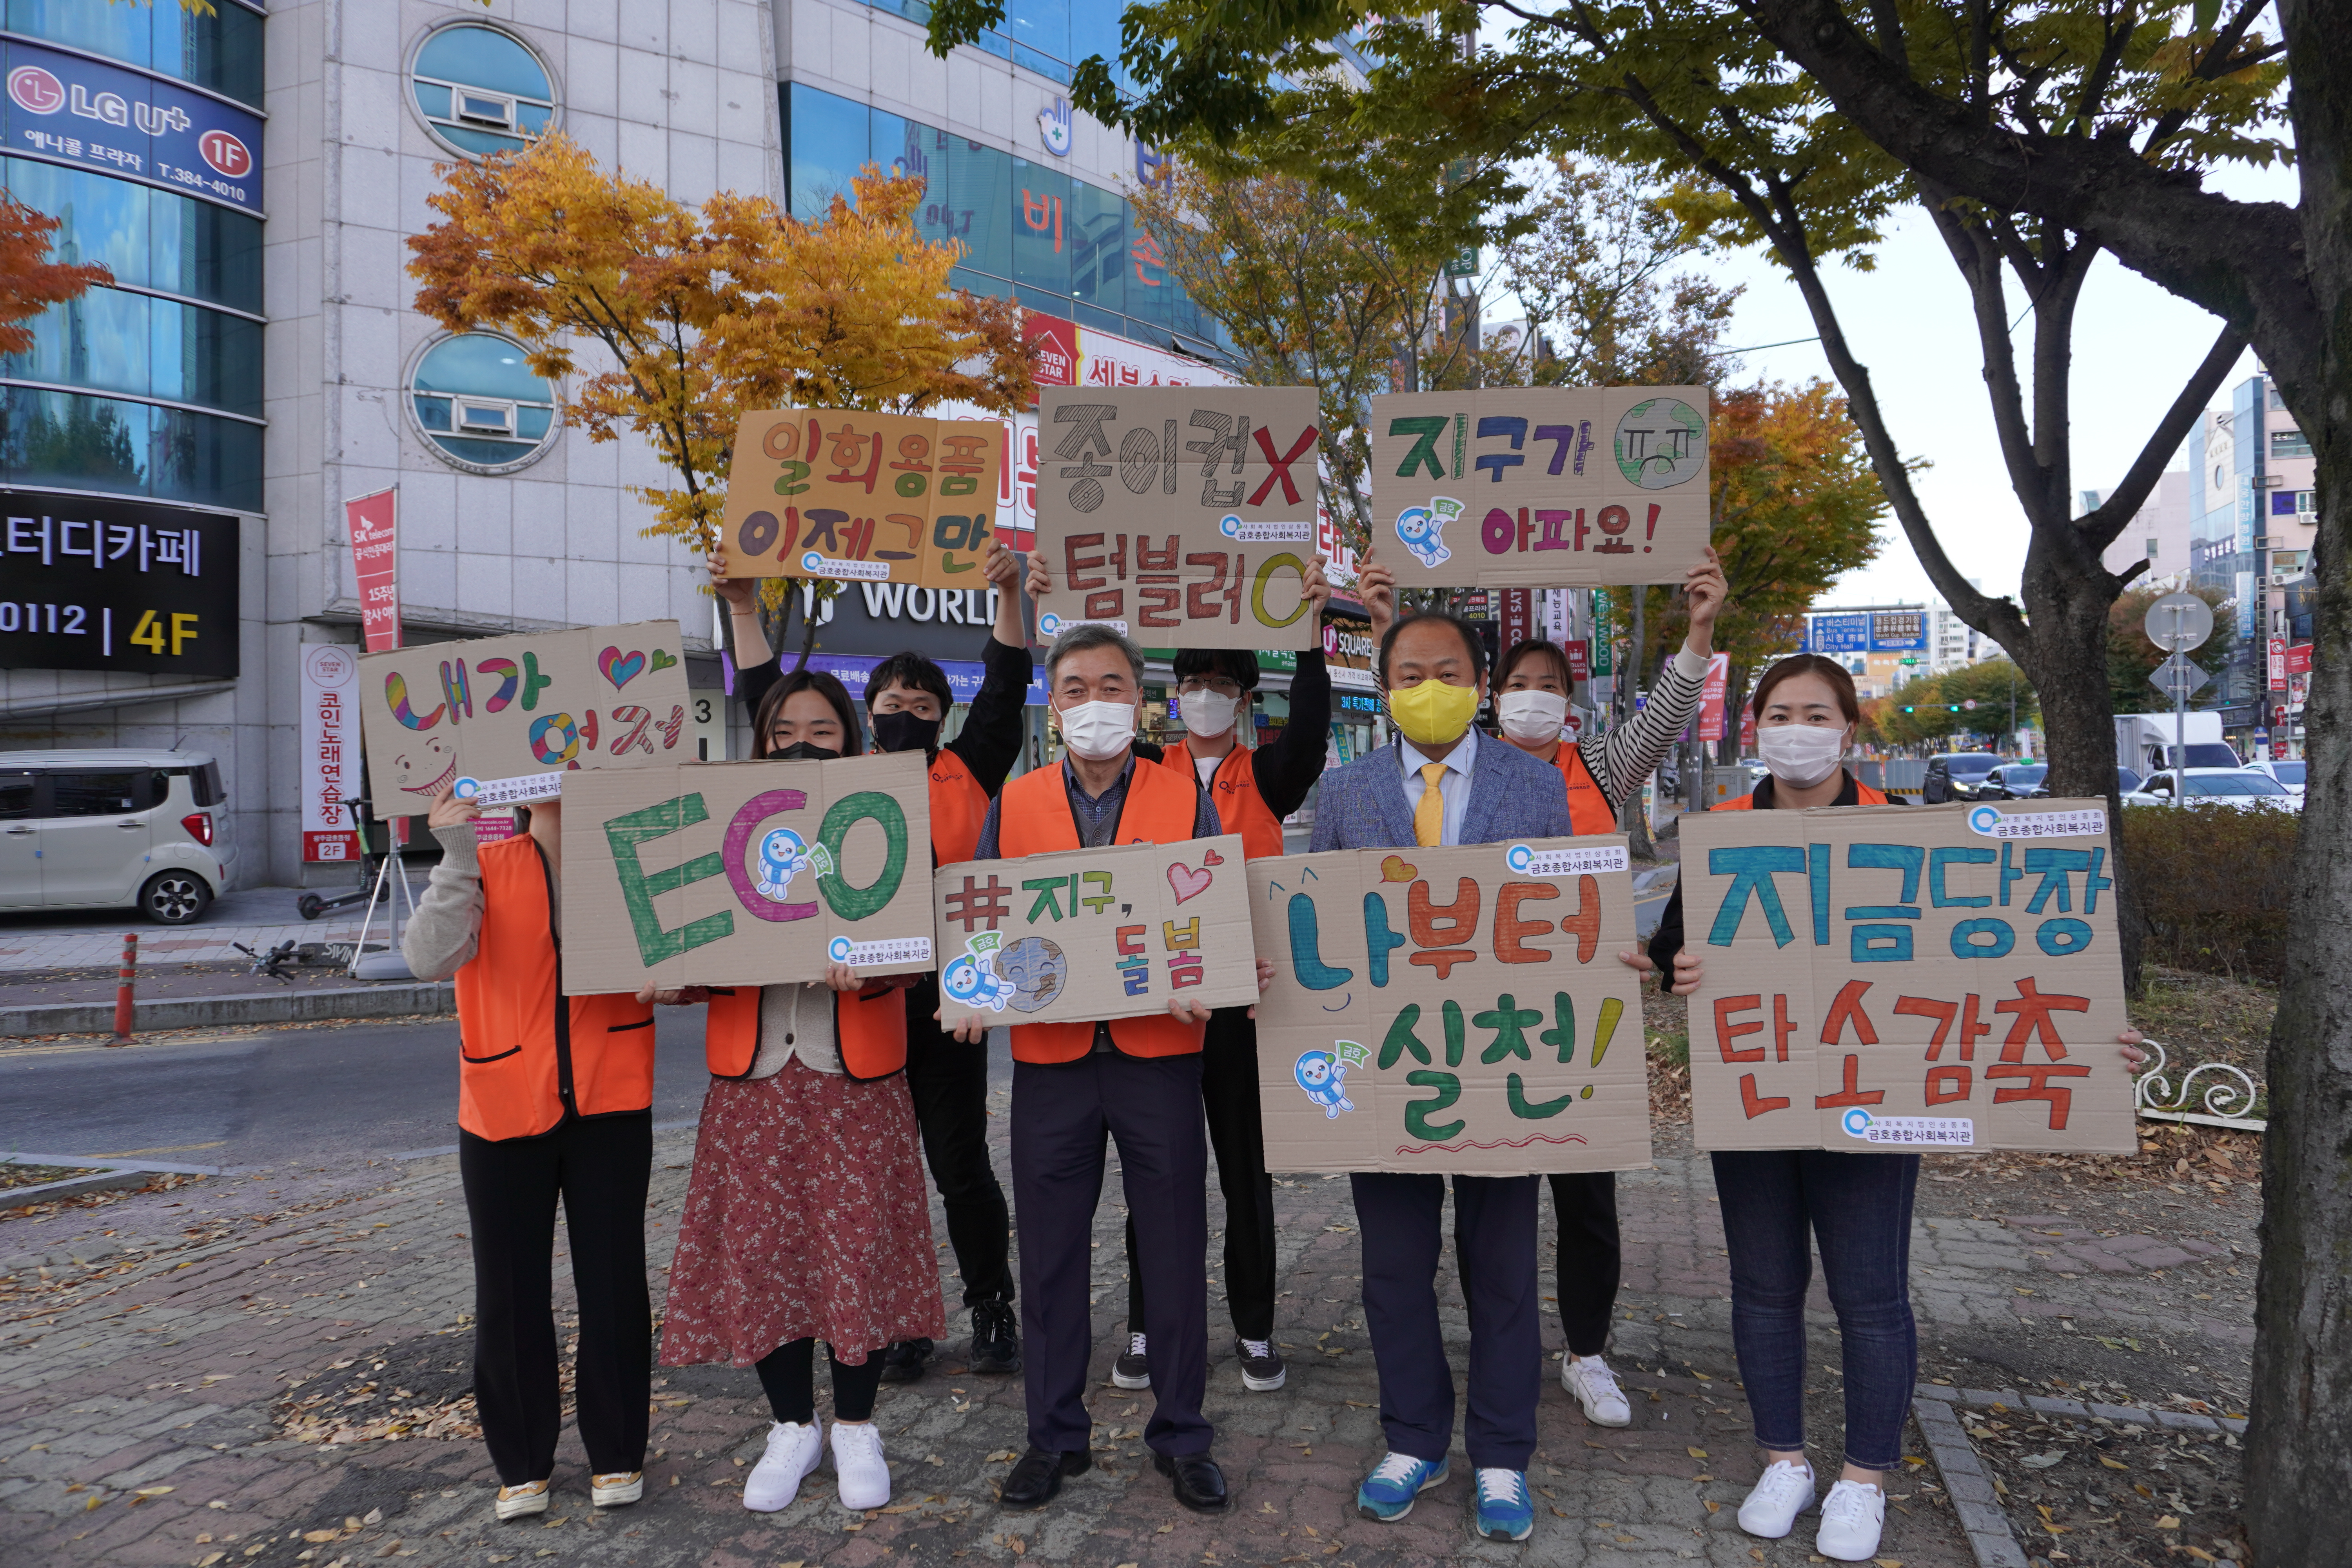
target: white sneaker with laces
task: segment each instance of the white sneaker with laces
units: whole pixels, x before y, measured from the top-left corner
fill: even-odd
[[[1815,1498],[1814,1475],[1810,1467],[1777,1460],[1767,1468],[1738,1510],[1738,1521],[1745,1532],[1765,1539],[1780,1539],[1790,1534],[1795,1520],[1812,1506]]]
[[[1565,1389],[1576,1398],[1586,1418],[1595,1426],[1622,1428],[1630,1425],[1633,1417],[1629,1403],[1601,1354],[1580,1358],[1569,1353],[1563,1356],[1560,1379]]]
[[[1861,1562],[1872,1559],[1878,1551],[1884,1524],[1885,1495],[1881,1488],[1842,1479],[1833,1485],[1822,1506],[1822,1521],[1816,1537],[1816,1549],[1822,1555],[1837,1561]]]
[[[831,1447],[840,1501],[844,1507],[855,1510],[876,1510],[889,1502],[891,1479],[880,1434],[871,1422],[853,1424],[836,1421],[832,1426]]]
[[[1128,1390],[1139,1390],[1150,1387],[1149,1367],[1147,1333],[1132,1331],[1129,1350],[1115,1360],[1110,1379],[1115,1386]]]
[[[748,1510],[765,1512],[779,1511],[794,1501],[801,1482],[818,1467],[824,1450],[821,1431],[813,1421],[807,1424],[773,1422],[763,1454],[744,1481],[743,1502]]]
[[[500,1486],[495,1499],[495,1516],[500,1521],[547,1513],[551,1501],[551,1479],[541,1479],[513,1487]]]
[[[636,1471],[596,1474],[592,1477],[592,1502],[597,1508],[614,1508],[635,1504],[643,1499],[645,1474],[641,1469]]]

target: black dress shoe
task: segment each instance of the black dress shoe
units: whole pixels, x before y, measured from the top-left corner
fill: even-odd
[[[1223,1512],[1228,1506],[1229,1499],[1224,1479],[1219,1467],[1207,1454],[1175,1456],[1155,1454],[1155,1467],[1161,1475],[1172,1477],[1175,1498],[1187,1508],[1202,1512]]]
[[[1092,1466],[1087,1451],[1053,1451],[1032,1446],[1014,1465],[1003,1485],[1000,1501],[1004,1508],[1021,1510],[1040,1508],[1058,1494],[1064,1477],[1082,1474]],[[1218,1492],[1222,1497],[1222,1480],[1220,1477]]]

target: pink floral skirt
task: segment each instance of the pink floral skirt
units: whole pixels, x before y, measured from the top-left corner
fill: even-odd
[[[943,1298],[919,1149],[919,1130],[903,1074],[867,1082],[816,1071],[794,1060],[767,1079],[711,1082],[705,1102],[671,1277],[660,1360],[664,1365],[756,1363],[784,1343],[810,1336],[824,1340],[843,1363],[860,1365],[869,1352],[898,1341],[945,1336]]]

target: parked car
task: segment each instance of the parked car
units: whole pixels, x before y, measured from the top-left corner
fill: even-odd
[[[2044,782],[2050,767],[2045,762],[2007,763],[1993,769],[1986,774],[1977,789],[1976,799],[2023,799],[2048,796],[2050,793]]]
[[[2306,764],[2303,760],[2275,760],[2264,759],[2247,764],[2247,771],[2258,773],[2273,778],[2288,790],[2299,805],[2304,801],[2305,788]]]
[[[1924,804],[1941,804],[1951,801],[1975,799],[1985,775],[2008,760],[1993,752],[1941,753],[1929,758],[1922,791]]]
[[[136,908],[153,922],[173,925],[194,922],[231,882],[236,852],[218,763],[201,752],[108,750],[0,752],[0,910]]]
[[[2242,810],[2270,809],[2299,812],[2302,801],[2273,777],[2246,769],[2190,769],[2178,774],[2188,805],[2218,805]],[[2151,774],[2140,789],[2121,797],[2124,805],[2168,805],[2174,804],[2175,771],[2166,770]]]

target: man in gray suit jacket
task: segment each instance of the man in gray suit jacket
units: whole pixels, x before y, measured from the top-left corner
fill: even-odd
[[[1382,641],[1379,668],[1399,741],[1327,776],[1317,808],[1312,850],[1469,844],[1572,835],[1560,772],[1516,748],[1480,735],[1471,721],[1486,685],[1483,646],[1470,626],[1450,616],[1425,614],[1396,624]],[[1525,1540],[1534,1519],[1524,1471],[1536,1445],[1536,1405],[1543,1383],[1537,1244],[1539,1177],[1453,1177],[1456,1247],[1472,1329],[1465,1444],[1475,1472],[1475,1529],[1489,1539]],[[1447,1178],[1436,1174],[1358,1173],[1351,1178],[1360,1226],[1367,1321],[1378,1363],[1382,1422],[1391,1450],[1359,1488],[1359,1510],[1383,1521],[1404,1517],[1419,1492],[1445,1479],[1454,1417],[1454,1391],[1439,1323],[1435,1291]]]

